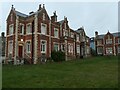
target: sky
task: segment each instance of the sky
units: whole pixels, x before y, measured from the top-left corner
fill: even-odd
[[[81,27],[83,26],[87,35],[90,37],[96,36],[95,35],[95,31],[98,31],[99,34],[106,34],[109,30],[111,33],[118,32],[118,2],[95,2],[97,1],[91,2],[56,2],[46,2],[42,1],[40,2],[1,2],[0,5],[1,6],[0,11],[3,14],[1,15],[0,16],[0,33],[2,32],[6,32],[6,22],[7,16],[8,16],[11,9],[12,4],[13,4],[16,10],[26,14],[27,14],[28,16],[29,12],[34,11],[34,12],[38,10],[39,4],[43,4],[44,3],[49,16],[52,16],[54,11],[56,11],[58,17],[58,21],[63,20],[65,15],[67,17],[69,26],[74,30],[76,30]]]

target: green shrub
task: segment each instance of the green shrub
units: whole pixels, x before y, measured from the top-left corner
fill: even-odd
[[[57,62],[66,60],[65,59],[65,53],[61,51],[55,51],[55,50],[51,52],[51,59],[52,57],[53,61]]]

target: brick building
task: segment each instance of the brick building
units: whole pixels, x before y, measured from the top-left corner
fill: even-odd
[[[95,41],[96,51],[98,55],[116,55],[120,54],[120,32],[112,33],[111,34],[108,30],[107,34],[99,35],[98,36],[98,32],[95,32],[96,37],[95,35]]]
[[[10,57],[11,58],[15,65],[16,64],[16,60],[18,57],[21,58],[28,58],[26,59],[30,62],[28,63],[32,63],[36,64],[38,62],[38,58],[45,56],[46,58],[51,57],[51,51],[53,50],[57,50],[55,51],[62,50],[64,53],[65,51],[66,59],[67,60],[74,58],[79,57],[80,57],[82,51],[81,50],[81,34],[80,30],[74,31],[76,30],[72,30],[68,24],[68,22],[67,17],[64,17],[64,19],[60,21],[57,20],[57,16],[55,11],[51,17],[50,18],[45,8],[44,3],[42,8],[40,3],[39,8],[36,12],[30,12],[29,15],[27,15],[15,10],[15,9],[12,4],[11,10],[9,14],[7,19],[6,42],[6,63],[8,63]],[[82,45],[83,48],[88,47],[85,50],[89,49],[89,41],[87,41],[88,42]],[[86,42],[85,40],[88,40],[89,40],[89,37],[88,37],[85,35],[84,35],[85,39],[83,42]],[[89,53],[85,53],[82,55],[87,56],[88,56]],[[85,34],[85,33],[83,29],[84,34]]]

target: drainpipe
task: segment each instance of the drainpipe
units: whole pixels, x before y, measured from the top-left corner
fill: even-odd
[[[32,53],[31,60],[31,64],[33,64],[34,60],[34,21],[33,19],[32,26]]]

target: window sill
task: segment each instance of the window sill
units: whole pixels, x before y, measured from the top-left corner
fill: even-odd
[[[26,33],[26,35],[31,35],[33,33]]]
[[[6,35],[9,36],[13,36],[15,34],[10,34],[12,35]]]
[[[41,53],[45,53],[47,52],[42,52],[41,50]]]
[[[19,35],[25,35],[21,33],[20,33]]]
[[[29,54],[32,53],[27,51],[28,55]]]

